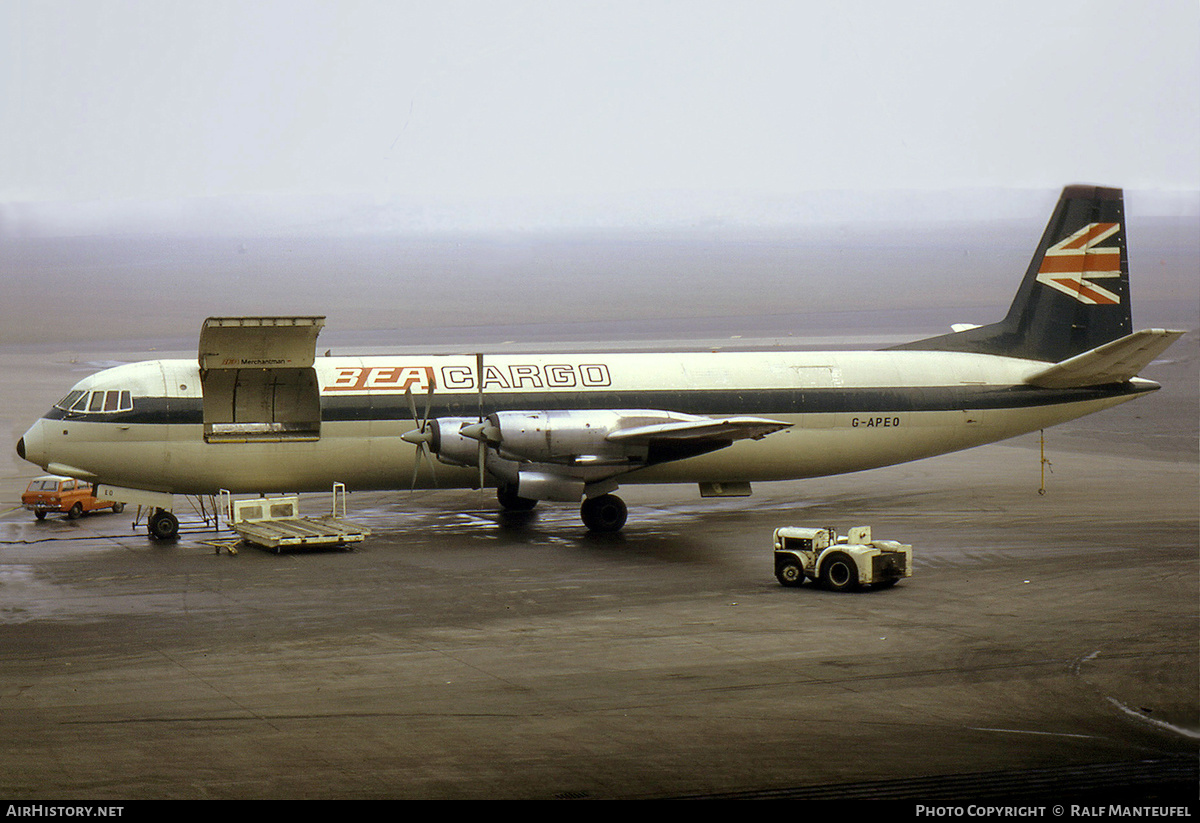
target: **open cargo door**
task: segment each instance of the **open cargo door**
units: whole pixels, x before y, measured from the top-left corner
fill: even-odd
[[[320,434],[319,388],[314,367],[316,338],[324,324],[324,317],[213,317],[205,320],[200,334],[199,359],[203,398],[204,433],[207,442],[230,442],[319,439]]]

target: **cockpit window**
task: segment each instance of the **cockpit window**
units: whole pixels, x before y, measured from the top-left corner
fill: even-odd
[[[57,408],[74,413],[94,413],[103,412],[108,413],[132,410],[133,406],[131,390],[112,390],[88,392],[75,390],[71,392],[62,400],[55,404]]]
[[[82,397],[86,396],[86,392],[76,390],[70,392],[67,396],[54,405],[61,410],[70,410],[76,402]]]

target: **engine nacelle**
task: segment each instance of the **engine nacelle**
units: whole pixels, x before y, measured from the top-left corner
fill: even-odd
[[[645,451],[608,441],[606,437],[616,429],[653,421],[640,417],[631,420],[626,412],[611,410],[577,410],[570,411],[497,412],[487,417],[489,438],[501,456],[511,460],[541,463],[568,464],[583,458],[593,463],[606,461],[625,462],[631,457],[644,456]]]
[[[429,443],[430,449],[441,461],[449,465],[468,467],[478,466],[479,441],[461,434],[461,427],[477,422],[472,418],[447,417],[434,419],[429,422],[432,438]]]
[[[522,470],[518,474],[516,494],[522,497],[534,500],[553,500],[563,502],[579,502],[585,491],[585,480],[543,472]]]

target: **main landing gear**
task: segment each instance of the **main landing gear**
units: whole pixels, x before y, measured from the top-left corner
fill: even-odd
[[[516,512],[523,512],[532,510],[536,505],[538,501],[535,499],[526,498],[518,495],[514,486],[510,485],[500,485],[497,489],[497,497],[500,505],[505,511]]]
[[[625,525],[627,518],[627,508],[624,502],[614,494],[605,494],[585,499],[581,507],[581,516],[585,525],[590,531],[602,533],[613,533],[619,531]]]
[[[581,506],[581,517],[586,527],[591,531],[601,533],[613,533],[621,530],[627,521],[627,507],[620,498],[611,493],[585,499]],[[513,486],[503,485],[497,488],[497,498],[502,509],[506,512],[527,512],[533,509],[538,501],[534,499],[520,497]]]

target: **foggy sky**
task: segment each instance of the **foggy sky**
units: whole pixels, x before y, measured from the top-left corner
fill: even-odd
[[[1068,182],[1090,182],[1136,189],[1195,192],[1200,186],[1200,5],[1192,0],[1064,0],[981,4],[928,0],[889,2],[455,2],[48,0],[0,0],[0,205],[0,222],[27,209],[51,215],[55,204],[109,204],[136,220],[139,202],[161,217],[176,207],[180,224],[195,219],[195,208],[170,205],[200,200],[226,215],[233,209],[295,222],[382,205],[401,215],[468,214],[476,222],[624,214],[634,223],[763,211],[807,192],[1004,187],[1055,191]]]

